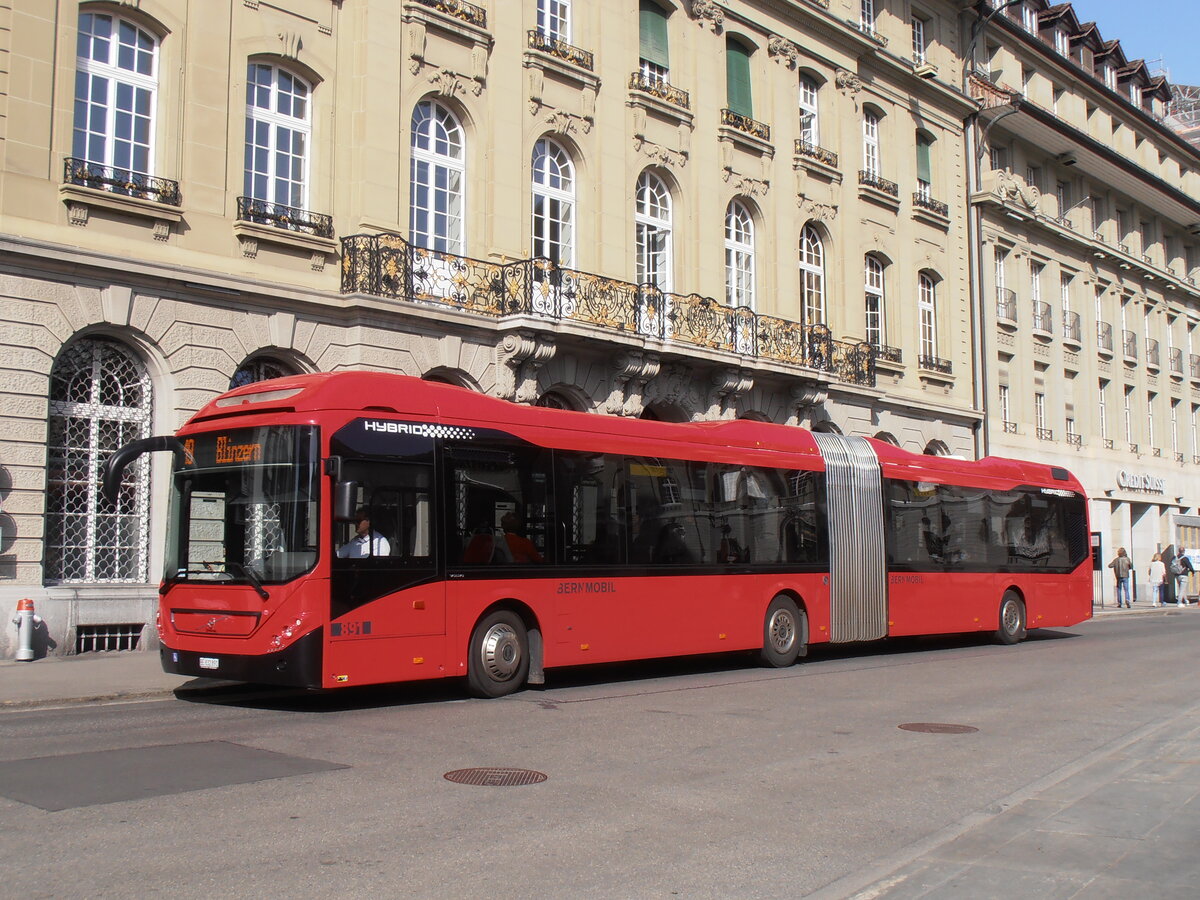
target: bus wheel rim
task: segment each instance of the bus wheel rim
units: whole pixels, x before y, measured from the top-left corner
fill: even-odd
[[[770,639],[773,649],[780,653],[789,651],[796,638],[796,628],[792,616],[785,610],[776,610],[770,621],[769,631]]]
[[[506,681],[515,676],[522,662],[521,649],[516,632],[511,626],[501,623],[490,627],[482,639],[481,658],[484,669],[494,681]]]
[[[1010,600],[1005,604],[1004,613],[1004,626],[1007,632],[1011,633],[1015,633],[1019,627],[1020,623],[1020,617],[1018,605],[1015,601]]]

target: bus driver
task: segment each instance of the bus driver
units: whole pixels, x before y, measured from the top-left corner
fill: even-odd
[[[352,559],[385,556],[390,555],[390,544],[386,537],[378,532],[371,529],[371,524],[367,509],[360,507],[356,512],[357,527],[355,536],[338,549],[337,554],[338,558],[348,558]]]

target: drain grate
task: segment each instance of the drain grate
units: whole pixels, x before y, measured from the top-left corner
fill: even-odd
[[[978,728],[967,725],[943,723],[905,723],[898,726],[902,730],[924,733],[941,734],[964,734],[978,732]]]
[[[502,767],[477,767],[451,771],[444,774],[445,779],[454,783],[478,786],[521,786],[543,782],[549,777],[543,773],[526,769]]]

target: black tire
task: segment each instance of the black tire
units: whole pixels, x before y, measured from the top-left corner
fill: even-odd
[[[759,657],[765,666],[779,668],[791,666],[795,663],[800,653],[806,633],[806,618],[790,597],[780,594],[771,601],[764,618],[763,646]]]
[[[1026,611],[1024,603],[1016,592],[1010,590],[1004,593],[999,609],[998,626],[996,633],[996,638],[999,643],[1009,645],[1016,644],[1025,638],[1027,633],[1026,624]]]
[[[467,682],[469,691],[474,697],[495,698],[515,692],[526,685],[529,668],[529,645],[526,627],[519,615],[509,610],[498,610],[481,619],[474,628],[469,645]]]

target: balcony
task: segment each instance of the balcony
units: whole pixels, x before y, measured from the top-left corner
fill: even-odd
[[[1162,449],[1157,447],[1152,449],[1152,458],[1162,458]]]
[[[1105,438],[1104,437],[1103,442],[1104,449],[1109,450],[1115,449],[1115,444],[1113,439]]]
[[[1168,355],[1168,365],[1171,376],[1181,380],[1183,377],[1183,358],[1182,349],[1177,347],[1169,348]]]
[[[1040,301],[1032,301],[1032,327],[1034,334],[1048,339],[1053,333],[1053,319],[1050,304]]]
[[[950,210],[948,204],[931,197],[927,188],[923,188],[913,193],[912,201],[914,218],[943,229],[948,227],[950,219]]]
[[[1076,447],[1081,447],[1082,443],[1082,438],[1080,434],[1076,433],[1068,433],[1066,436],[1066,440],[1068,444]]]
[[[1156,371],[1160,368],[1160,351],[1158,339],[1146,338],[1146,363],[1147,367]]]
[[[152,220],[154,239],[166,241],[170,238],[172,226],[184,219],[178,182],[130,170],[105,166],[74,158],[66,158],[64,166],[64,180],[59,189],[59,195],[67,207],[70,225],[86,226],[92,210],[106,210],[128,216]]]
[[[1063,339],[1065,343],[1074,345],[1074,349],[1078,349],[1082,346],[1081,337],[1081,319],[1078,313],[1071,311],[1064,311],[1063,316]]]
[[[636,71],[631,74],[629,82],[629,88],[647,94],[683,110],[690,110],[690,97],[688,92],[674,86],[663,80],[652,77],[641,71]]]
[[[1038,440],[1047,441],[1053,441],[1053,429],[1042,427],[1036,427],[1036,435]]]
[[[1135,454],[1139,454],[1140,450],[1139,445],[1136,443],[1130,442],[1128,446],[1129,448],[1129,452]]]
[[[1113,331],[1111,324],[1104,322],[1097,322],[1097,349],[1099,354],[1110,359],[1114,352]]]
[[[1131,331],[1125,330],[1122,332],[1123,338],[1123,353],[1124,361],[1130,365],[1136,365],[1138,358],[1138,347],[1137,334]]]
[[[999,324],[1013,327],[1017,325],[1017,300],[1015,292],[1009,289],[999,288],[997,292],[997,317]]]
[[[882,344],[872,343],[875,353],[876,361],[883,361],[899,365],[903,365],[903,356],[902,349]]]
[[[480,7],[462,0],[409,0],[420,5],[433,9],[482,29],[487,27],[486,11]]]
[[[1007,434],[1018,434],[1018,426],[1015,421],[1003,420],[1003,432]]]
[[[854,22],[850,20],[850,24],[858,31],[866,37],[876,43],[881,47],[886,47],[888,43],[888,39],[873,29],[869,23],[863,22]]]
[[[724,107],[721,111],[721,125],[726,126],[769,144],[771,137],[770,125],[759,122],[748,116],[736,112]]]
[[[830,168],[837,169],[839,161],[838,154],[832,151],[816,145],[802,139],[795,139],[793,155],[814,160]]]
[[[918,360],[918,364],[920,369],[927,372],[932,372],[944,375],[952,375],[952,362],[932,355],[920,354]]]
[[[1179,464],[1184,464],[1185,460],[1184,453],[1176,451],[1174,454],[1174,461]]]
[[[1194,354],[1189,354],[1189,376],[1192,381],[1200,381],[1200,355]]]
[[[175,181],[129,170],[100,165],[76,158],[66,158],[64,183],[176,207],[181,203],[179,184]]]
[[[866,170],[860,170],[859,175],[859,182],[860,186],[867,187],[875,190],[894,198],[898,198],[898,185],[888,180],[883,178],[876,173]]]
[[[268,226],[279,230],[326,239],[332,239],[334,234],[332,217],[302,209],[243,196],[237,198],[237,217],[238,221]]]
[[[593,326],[600,340],[611,341],[616,334],[638,341],[648,338],[815,369],[848,383],[875,386],[875,351],[869,343],[837,341],[825,324],[808,325],[725,305],[711,298],[665,292],[649,284],[638,285],[559,266],[546,259],[527,259],[505,264],[416,247],[397,234],[362,234],[343,238],[342,293],[359,293],[458,310],[497,320],[516,317]]]
[[[594,56],[592,52],[583,50],[560,39],[553,37],[535,29],[527,32],[527,46],[531,49],[536,50],[575,66],[588,72],[594,71]]]

